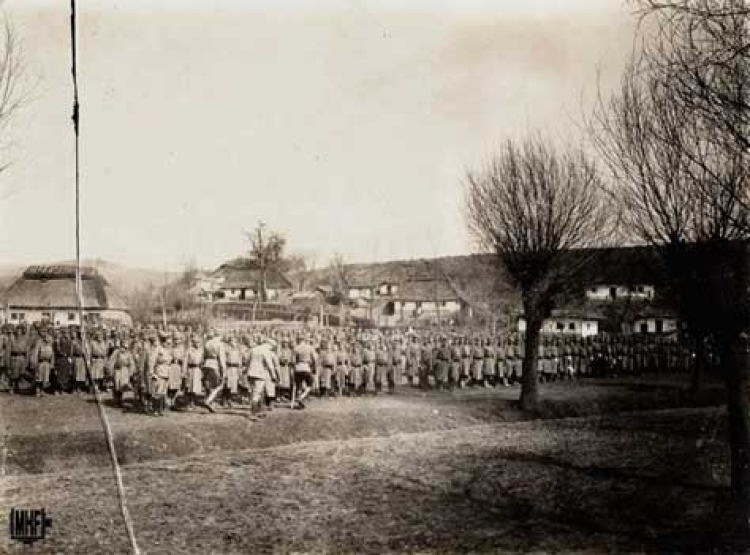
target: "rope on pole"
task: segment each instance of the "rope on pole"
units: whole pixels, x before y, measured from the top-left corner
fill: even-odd
[[[71,0],[71,14],[70,19],[72,64],[71,68],[73,83],[73,91],[74,99],[72,120],[73,120],[75,140],[75,222],[76,264],[75,283],[78,315],[79,319],[81,348],[83,356],[86,373],[91,384],[106,438],[109,452],[115,476],[120,510],[124,520],[133,555],[140,555],[130,515],[127,507],[121,471],[116,452],[111,428],[97,388],[92,378],[91,371],[91,359],[88,347],[84,315],[84,301],[83,297],[80,254],[80,208],[79,123],[80,110],[78,90],[76,38],[76,5],[75,0]]]

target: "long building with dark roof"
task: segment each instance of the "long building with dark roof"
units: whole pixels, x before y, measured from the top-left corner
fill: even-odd
[[[6,304],[3,311],[3,321],[12,324],[46,322],[59,326],[80,324],[77,305],[75,266],[58,265],[56,266],[31,266],[10,286],[5,295]],[[95,268],[85,267],[81,269],[81,282],[84,317],[89,324],[110,323],[132,324],[128,306],[124,300]]]

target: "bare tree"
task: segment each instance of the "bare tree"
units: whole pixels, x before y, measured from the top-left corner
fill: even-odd
[[[644,20],[656,31],[650,31],[653,37],[647,44],[647,59],[652,70],[668,77],[675,100],[710,121],[714,130],[720,132],[717,137],[728,138],[745,149],[750,148],[747,127],[750,122],[750,101],[746,86],[748,62],[750,62],[750,5],[744,0],[639,0],[640,12]]]
[[[246,234],[251,244],[251,248],[249,254],[253,263],[258,269],[260,277],[258,297],[261,302],[266,302],[268,297],[267,287],[267,283],[269,272],[275,271],[279,270],[283,259],[283,255],[286,244],[286,239],[281,233],[273,231],[269,231],[265,223],[259,222],[253,231]]]
[[[652,71],[649,60],[638,54],[623,75],[620,88],[607,101],[601,96],[588,124],[595,147],[614,174],[609,189],[614,202],[623,207],[623,227],[631,240],[642,241],[657,247],[671,279],[670,296],[697,347],[697,360],[693,376],[693,390],[699,389],[702,370],[705,365],[705,342],[714,329],[714,323],[705,317],[712,308],[699,301],[705,280],[697,272],[696,262],[690,259],[695,253],[690,245],[738,240],[745,236],[747,164],[743,153],[728,149],[708,131],[712,126],[702,113],[675,101],[670,81],[665,80],[661,73]]]
[[[537,365],[542,324],[556,305],[568,292],[589,259],[584,248],[600,245],[611,239],[615,221],[613,211],[601,193],[600,176],[594,164],[579,148],[558,152],[546,138],[535,136],[518,145],[508,140],[501,151],[480,171],[467,173],[466,210],[469,229],[483,250],[496,253],[500,264],[521,294],[526,326],[522,389],[520,401],[523,410],[533,410],[538,404]]]
[[[747,363],[747,350],[742,335],[750,323],[750,300],[748,296],[748,257],[750,181],[747,134],[748,112],[748,59],[750,44],[747,39],[750,11],[745,2],[733,0],[703,0],[664,2],[644,0],[642,15],[653,26],[644,37],[643,48],[623,78],[621,89],[608,102],[601,101],[592,122],[594,142],[617,178],[612,193],[625,208],[632,233],[659,248],[673,284],[680,313],[700,348],[708,338],[719,352],[727,394],[732,485],[731,518],[721,520],[730,523],[731,538],[741,540],[743,550],[748,545],[750,514],[750,376]]]
[[[300,291],[305,290],[307,275],[314,265],[314,261],[311,256],[301,253],[291,253],[283,258],[280,262],[279,267],[281,272],[288,275],[295,285],[296,289]]]
[[[341,326],[348,319],[349,305],[348,307],[349,300],[348,296],[351,279],[351,272],[343,255],[339,253],[335,253],[331,259],[329,266],[329,275],[331,290],[331,300],[335,303],[339,305],[339,319]]]
[[[6,139],[8,129],[13,117],[25,103],[29,99],[31,90],[25,77],[21,47],[21,43],[10,21],[6,17],[2,25],[2,37],[0,37],[0,151],[6,150],[9,145]],[[0,164],[0,174],[12,164],[5,153]]]

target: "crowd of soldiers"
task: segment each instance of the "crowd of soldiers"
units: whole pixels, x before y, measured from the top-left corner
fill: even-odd
[[[164,415],[167,409],[215,411],[216,405],[249,404],[253,415],[262,416],[277,403],[285,403],[294,408],[304,408],[305,399],[311,394],[323,397],[360,396],[394,392],[397,386],[437,389],[507,387],[522,380],[525,341],[518,333],[491,335],[457,331],[367,330],[348,328],[331,328],[296,330],[280,328],[258,328],[250,332],[233,331],[221,334],[214,329],[87,328],[85,335],[79,327],[18,326],[5,326],[0,334],[0,379],[10,395],[31,388],[36,395],[111,391],[114,403],[122,407],[126,393],[130,397],[128,403],[151,415]],[[570,380],[590,376],[638,375],[648,373],[689,372],[694,355],[691,348],[673,337],[646,335],[600,335],[589,337],[543,334],[538,347],[538,375],[540,381]]]

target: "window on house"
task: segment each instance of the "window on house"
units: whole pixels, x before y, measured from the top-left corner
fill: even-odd
[[[617,288],[615,287],[610,287],[609,290],[609,295],[611,299],[616,299],[617,297]]]
[[[21,321],[25,321],[25,318],[26,314],[24,313],[19,313],[19,320]]]
[[[18,320],[18,313],[11,313],[11,320]]]
[[[72,321],[75,320],[75,313],[70,312],[69,314],[68,312],[68,321]]]
[[[664,330],[664,322],[661,320],[656,320],[655,325],[656,323],[656,332],[658,333],[662,333]]]
[[[648,327],[647,323],[644,322],[640,324],[640,332],[643,333],[647,333],[648,331]]]
[[[447,301],[441,301],[440,305],[442,306],[440,307],[447,307]]]
[[[636,289],[637,293],[641,293],[641,294],[645,292],[645,290],[644,286],[640,285],[636,287]]]
[[[560,322],[559,321],[556,325],[556,329],[559,331],[564,331],[564,323]]]
[[[574,322],[570,322],[568,326],[568,328],[570,331],[574,331],[575,329],[575,324]]]

